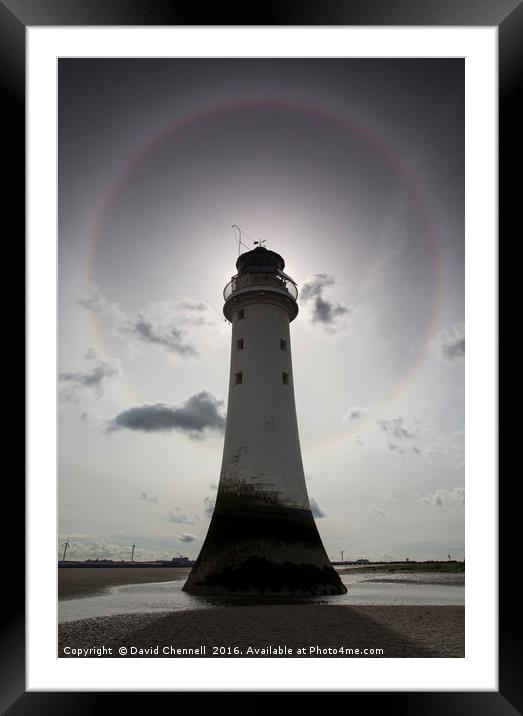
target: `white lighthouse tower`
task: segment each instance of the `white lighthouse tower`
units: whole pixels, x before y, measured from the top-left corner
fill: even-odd
[[[226,594],[305,595],[346,593],[346,589],[328,559],[311,512],[304,476],[296,415],[289,324],[298,315],[297,290],[294,280],[284,273],[284,259],[278,254],[260,246],[239,256],[236,265],[238,272],[224,289],[224,315],[232,323],[232,338],[228,405],[222,466],[215,508],[204,544],[183,590],[196,594]]]

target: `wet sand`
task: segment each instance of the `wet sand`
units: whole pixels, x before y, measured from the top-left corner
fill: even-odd
[[[124,615],[89,619],[61,624],[59,628],[59,657],[71,656],[63,648],[111,647],[113,652],[104,656],[120,658],[119,647],[127,647],[126,658],[226,657],[289,657],[366,658],[416,657],[435,658],[464,657],[464,606],[397,606],[255,605],[223,607],[207,610]],[[383,649],[383,654],[369,653],[309,653],[311,645],[325,649]],[[249,647],[258,649],[270,646],[292,649],[292,653],[249,653]],[[206,646],[205,653],[163,653],[164,647],[195,649]],[[213,647],[238,648],[241,653],[213,654]],[[131,648],[158,649],[158,653],[131,653]],[[299,648],[305,648],[304,653],[298,653]]]
[[[363,581],[367,583],[396,584],[436,585],[447,586],[464,586],[465,582],[464,575],[459,574],[451,575],[420,575],[412,575],[406,575],[405,577],[395,578],[385,578],[380,576],[379,578],[367,578]]]
[[[433,658],[464,657],[465,614],[463,606],[349,606],[312,604],[244,604],[179,612],[131,614],[87,619],[60,624],[58,635],[58,656],[64,657],[72,656],[63,649],[87,649],[105,646],[113,651],[107,657],[128,658],[224,657],[324,657],[353,658],[422,657]],[[190,570],[181,568],[61,568],[59,572],[59,599],[70,599],[101,594],[113,586],[177,580],[185,580]],[[384,654],[310,653],[310,646],[317,646],[321,649],[383,649]],[[262,649],[270,646],[292,648],[292,653],[249,653],[248,649]],[[205,654],[189,653],[176,654],[162,653],[163,647],[186,649],[206,648]],[[130,653],[131,646],[142,649],[158,648],[159,653]],[[213,647],[226,647],[226,654],[213,654]],[[118,653],[120,646],[129,650],[125,656]],[[237,647],[241,654],[227,653]],[[84,653],[89,657],[96,657],[95,653]],[[302,654],[297,650],[306,647]]]
[[[123,568],[87,567],[89,568],[59,568],[58,573],[58,600],[72,599],[96,595],[108,591],[109,587],[132,584],[139,584],[151,582],[162,582],[186,579],[191,569],[183,568],[158,567],[144,568],[137,567]]]

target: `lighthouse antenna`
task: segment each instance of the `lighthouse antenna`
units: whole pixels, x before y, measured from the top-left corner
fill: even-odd
[[[243,246],[247,249],[249,250],[251,248],[242,242],[242,236],[246,236],[247,238],[251,238],[250,236],[243,231],[242,230],[238,225],[234,224],[235,225],[232,225],[233,230],[237,230],[238,234],[237,238],[238,244],[238,257],[240,254],[240,247]]]
[[[235,223],[232,227],[233,231],[236,230],[237,230],[238,234],[237,240],[238,244],[238,256],[240,255],[241,235],[241,229]]]
[[[232,225],[233,230],[237,230],[238,234],[237,238],[238,244],[238,255],[240,255],[240,246],[245,247],[248,251],[251,248],[243,242],[242,239],[243,236],[252,241],[254,245],[262,245],[267,240],[261,240],[255,241],[251,236],[241,229],[237,224]]]

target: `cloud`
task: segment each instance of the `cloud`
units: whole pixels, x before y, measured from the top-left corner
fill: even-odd
[[[81,561],[91,559],[91,560],[102,559],[123,560],[130,561],[132,546],[132,540],[130,540],[128,545],[115,544],[89,535],[74,535],[68,538],[69,544],[66,556],[67,561],[76,560]],[[138,548],[135,551],[134,559],[138,560],[157,559],[156,552],[151,552]],[[65,539],[62,538],[59,543],[58,548],[59,559],[62,559]]]
[[[136,318],[129,321],[123,330],[142,342],[159,345],[165,348],[169,351],[181,356],[193,356],[197,355],[196,348],[191,344],[187,342],[183,332],[173,324],[156,324],[152,321],[148,319],[142,314],[138,314]]]
[[[326,516],[326,514],[320,507],[314,498],[310,497],[309,499],[312,515],[316,518],[322,518]]]
[[[446,463],[458,474],[463,468],[463,434],[461,430],[448,434],[442,434],[430,427],[421,423],[416,419],[407,420],[401,416],[389,418],[380,418],[376,422],[386,436],[382,446],[393,452],[403,455],[412,455],[425,458],[432,458],[440,460],[451,461]]]
[[[381,560],[386,561],[395,561],[397,558],[392,553],[388,552],[385,552],[380,555]]]
[[[379,508],[373,506],[369,509],[373,512],[383,518],[387,517],[389,515],[385,511]]]
[[[169,512],[168,521],[178,524],[193,524],[194,520],[190,518],[177,507],[175,509]]]
[[[193,535],[189,533],[184,533],[179,536],[179,541],[185,543],[190,543],[198,539],[197,536]]]
[[[118,327],[119,331],[134,338],[140,343],[156,345],[173,354],[187,358],[197,356],[199,352],[196,347],[196,342],[206,337],[206,334],[213,333],[210,329],[221,329],[222,325],[212,308],[204,302],[184,297],[165,301],[158,301],[152,302],[133,317],[129,317]],[[205,334],[200,330],[205,327]]]
[[[361,434],[357,434],[354,440],[356,444],[362,447],[365,446],[362,435]]]
[[[351,309],[344,305],[325,298],[324,293],[325,289],[335,284],[335,279],[330,275],[317,273],[319,274],[312,274],[302,285],[300,291],[300,298],[302,303],[310,305],[310,321],[313,325],[319,324],[326,328],[332,329],[336,327],[336,319],[343,315],[350,313]]]
[[[405,423],[404,418],[400,416],[400,417],[378,419],[377,422],[383,431],[387,432],[390,435],[397,439],[413,439],[418,436],[419,431],[416,427],[407,427]]]
[[[135,540],[133,535],[115,535],[109,540],[92,535],[76,533],[70,534],[60,534],[57,549],[58,558],[62,559],[65,540],[68,539],[69,545],[67,552],[67,560],[108,559],[130,561],[133,542],[136,542],[134,557],[135,561],[171,560],[179,552],[177,547],[178,539],[173,537],[167,538],[141,536]]]
[[[438,359],[446,363],[453,363],[460,362],[464,359],[465,353],[465,325],[463,321],[462,323],[455,323],[450,331],[442,331],[433,342],[429,345],[429,349],[432,355]]]
[[[212,308],[204,302],[185,297],[153,302],[133,315],[127,314],[120,308],[119,304],[110,301],[103,295],[98,287],[93,286],[90,296],[78,300],[78,304],[87,310],[98,314],[102,314],[112,320],[115,335],[122,335],[133,338],[135,344],[146,344],[158,346],[173,354],[186,358],[197,356],[196,341],[208,339],[213,328],[220,333],[223,329],[222,323]],[[197,330],[205,326],[205,334]]]
[[[342,418],[346,422],[356,421],[361,419],[365,417],[368,413],[370,409],[369,407],[351,406]]]
[[[108,432],[123,429],[146,432],[162,432],[177,431],[188,434],[190,438],[202,438],[206,430],[216,431],[222,433],[225,426],[225,416],[223,412],[223,400],[217,399],[210,391],[203,390],[188,397],[184,402],[177,405],[172,405],[163,403],[147,404],[131,408],[120,413],[111,420],[106,428]]]
[[[86,352],[84,357],[89,365],[85,370],[69,370],[61,371],[58,376],[58,380],[63,385],[60,389],[60,398],[64,400],[73,400],[77,397],[79,393],[93,393],[98,400],[103,396],[105,385],[109,380],[117,376],[121,377],[123,375],[119,361],[114,358],[103,355],[94,349],[90,348]]]
[[[139,496],[138,498],[139,500],[156,504],[158,503],[158,498],[155,496],[150,495],[146,492],[142,492]]]
[[[404,454],[406,451],[406,449],[400,445],[396,443],[388,443],[388,446],[389,450],[396,452],[399,454]]]
[[[215,499],[214,499],[210,497],[206,497],[204,500],[204,511],[206,516],[210,518],[212,515],[214,511],[215,505]]]
[[[116,319],[121,319],[124,315],[118,303],[109,301],[102,293],[99,287],[95,285],[93,285],[89,296],[78,300],[77,303],[85,309],[94,313],[107,315]]]
[[[196,325],[217,326],[221,326],[221,320],[216,314],[209,304],[202,301],[198,301],[188,298],[179,298],[169,302],[151,304],[162,310],[166,310],[176,315],[181,323]]]
[[[458,509],[462,509],[465,501],[465,491],[463,487],[456,487],[451,489],[440,489],[430,494],[418,496],[417,498],[419,502],[431,505],[441,510]]]

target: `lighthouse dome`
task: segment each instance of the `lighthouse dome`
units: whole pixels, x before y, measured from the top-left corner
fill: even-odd
[[[241,254],[236,261],[236,265],[238,272],[225,287],[224,292],[225,305],[223,309],[225,317],[230,321],[232,313],[238,310],[238,300],[273,301],[281,302],[283,297],[284,305],[292,321],[298,313],[297,299],[298,293],[296,284],[292,278],[284,273],[285,261],[279,254],[260,246],[252,250]]]
[[[252,250],[244,253],[239,256],[236,265],[238,273],[253,272],[273,272],[282,271],[285,266],[284,259],[278,254],[261,246],[259,246]]]

